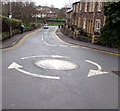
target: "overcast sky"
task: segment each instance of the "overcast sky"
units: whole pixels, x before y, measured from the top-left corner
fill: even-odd
[[[73,2],[77,1],[79,0],[33,0],[36,4],[37,5],[49,6],[54,5],[54,7],[58,8],[62,8],[63,7],[67,4],[69,4]]]

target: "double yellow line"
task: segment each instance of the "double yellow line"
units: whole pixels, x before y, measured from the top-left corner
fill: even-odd
[[[115,52],[112,52],[107,50],[103,50],[99,49],[86,46],[84,46],[72,43],[66,42],[59,37],[56,33],[57,29],[54,31],[55,36],[62,42],[66,44],[77,46],[80,46],[78,47],[89,49],[95,51],[109,54],[114,55],[120,56],[120,54]]]
[[[64,40],[60,39],[60,38],[57,34],[56,36],[56,32],[57,28],[54,32],[55,36],[61,41],[66,44],[77,46],[79,46],[79,47],[88,49],[93,50],[98,52],[107,53],[108,54],[120,56],[120,54],[118,53],[113,52],[105,50],[97,49],[98,48],[93,48],[86,46],[84,46],[72,43],[66,42]],[[37,32],[43,29],[40,29],[42,28],[39,29],[35,31],[25,35],[22,39],[19,40],[17,44],[8,48],[2,49],[0,49],[0,51],[10,50],[11,49],[16,48],[16,47],[21,45],[23,43],[24,39],[25,39],[32,34]]]
[[[23,43],[24,39],[25,39],[32,34],[37,32],[43,29],[41,28],[37,30],[25,35],[24,37],[19,40],[17,44],[10,47],[4,49],[0,49],[0,51],[10,50],[11,49],[16,48],[16,47],[21,45]]]

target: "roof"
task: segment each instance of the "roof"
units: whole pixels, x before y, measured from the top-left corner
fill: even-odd
[[[55,12],[51,11],[47,12],[50,14],[57,14]]]
[[[65,12],[69,13],[73,11],[72,7],[71,9],[70,9]]]
[[[73,5],[76,4],[80,2],[80,0],[75,2],[74,1]]]

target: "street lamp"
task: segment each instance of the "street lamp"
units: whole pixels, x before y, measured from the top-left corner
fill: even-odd
[[[9,7],[9,12],[10,24],[10,38],[12,36],[12,32],[11,21],[12,16],[11,5],[11,0],[9,3],[10,9]]]

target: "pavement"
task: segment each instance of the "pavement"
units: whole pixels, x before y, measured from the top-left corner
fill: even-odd
[[[26,35],[39,29],[38,27],[37,29],[35,29],[31,31],[24,32],[23,34],[17,34],[13,36],[10,38],[6,39],[2,41],[0,41],[0,49],[3,49],[11,47],[15,45]]]
[[[87,48],[100,51],[102,52],[106,52],[117,55],[120,55],[120,52],[118,48],[111,48],[99,45],[86,42],[75,40],[64,35],[60,30],[61,29],[57,29],[56,32],[56,34],[59,38],[60,39],[64,42],[74,45]],[[39,30],[37,29],[30,31],[26,32],[25,32],[22,34],[17,34],[13,36],[10,38],[6,39],[2,41],[0,41],[0,49],[3,49],[11,47],[17,44],[23,37],[29,33],[36,31],[35,30]]]
[[[120,50],[117,48],[112,48],[99,45],[86,42],[75,40],[71,38],[66,36],[58,29],[56,32],[56,35],[63,41],[73,45],[79,46],[85,48],[83,47],[90,49],[98,51],[104,52],[108,53],[107,52],[111,54],[120,55]]]

